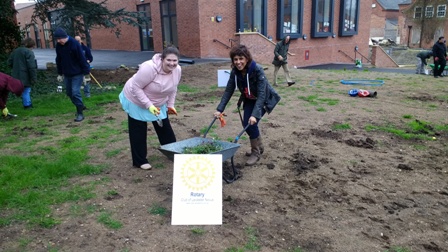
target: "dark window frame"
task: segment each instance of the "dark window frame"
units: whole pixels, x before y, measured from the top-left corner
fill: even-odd
[[[318,23],[319,20],[317,20],[318,14],[318,0],[313,0],[312,7],[312,16],[311,33],[311,37],[316,38],[322,38],[329,37],[333,35],[334,23],[334,0],[322,0],[325,1],[329,1],[330,5],[329,7],[330,9],[330,13],[328,31],[324,32],[325,31],[317,31]]]
[[[339,23],[339,36],[350,36],[357,35],[358,33],[359,22],[360,8],[360,1],[362,0],[351,0],[353,1],[357,1],[356,6],[356,7],[355,27],[353,31],[344,31],[345,22],[344,21],[344,17],[346,14],[346,0],[341,0]]]
[[[236,0],[237,9],[236,22],[236,32],[244,32],[244,0]],[[263,4],[262,13],[261,12],[262,18],[262,24],[263,26],[261,30],[256,31],[265,36],[267,35],[267,9],[268,5],[267,0],[262,0]],[[254,1],[252,0],[247,0],[250,1]],[[252,17],[254,16],[253,14]]]
[[[176,0],[161,0],[160,3],[160,13],[162,33],[163,48],[164,48],[171,45],[174,46],[178,47],[177,28],[177,26],[173,22],[174,18],[175,19],[177,23],[177,20]],[[166,34],[165,30],[165,18],[169,19],[168,20],[168,33],[170,34]],[[171,6],[174,6],[175,12],[171,12]],[[163,9],[165,5],[167,12],[166,14]],[[172,41],[167,41],[167,40],[168,35],[171,40]]]
[[[423,7],[419,6],[416,6],[414,9],[414,19],[422,18],[423,16]],[[421,10],[418,12],[417,9]],[[419,14],[418,16],[416,15]]]
[[[139,29],[140,47],[141,51],[154,51],[153,35],[149,34],[153,32],[152,25],[151,8],[151,4],[149,3],[144,3],[146,4],[142,4],[135,6],[137,7],[137,11],[139,15],[143,15],[142,19],[145,20],[140,25]],[[145,37],[146,39],[146,44],[147,48],[144,47],[145,43]],[[146,35],[143,34],[143,28],[145,31]],[[149,16],[146,15],[149,14]]]
[[[277,7],[278,5],[277,12],[277,39],[280,40],[287,36],[290,36],[290,39],[294,39],[301,38],[303,34],[303,4],[304,0],[298,0],[299,2],[299,9],[297,10],[299,18],[297,26],[297,32],[295,33],[287,33],[283,32],[284,16],[285,13],[284,8],[285,0],[277,0]],[[292,7],[289,8],[291,8],[290,12],[292,13],[293,12]]]

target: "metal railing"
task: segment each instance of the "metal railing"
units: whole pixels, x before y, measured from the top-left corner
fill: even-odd
[[[355,59],[348,55],[348,54],[341,50],[339,50],[337,51],[343,54],[343,55],[350,59],[351,59],[354,63]]]
[[[355,59],[357,54],[358,54],[368,62],[370,63],[371,62],[368,58],[363,55],[356,49],[354,50],[355,52]]]
[[[226,49],[230,49],[232,47],[230,46],[229,46],[226,44],[216,39],[213,39],[213,42],[216,42],[226,47]],[[231,40],[230,38],[229,41]]]

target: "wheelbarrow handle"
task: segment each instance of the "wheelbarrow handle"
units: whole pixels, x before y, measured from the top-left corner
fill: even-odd
[[[250,125],[249,122],[244,128],[235,138],[234,143],[237,143],[242,134],[244,134],[247,129]]]
[[[205,132],[203,138],[206,138],[206,136],[213,125],[217,119],[216,116],[215,118],[214,116],[212,121]]]

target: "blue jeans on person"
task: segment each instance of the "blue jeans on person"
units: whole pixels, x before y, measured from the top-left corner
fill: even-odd
[[[22,94],[22,102],[24,107],[26,108],[31,106],[32,105],[31,96],[30,98],[31,87],[24,87],[24,90]]]
[[[91,96],[90,91],[90,81],[87,81],[84,85],[84,93],[85,97],[89,97]]]
[[[243,105],[243,109],[244,113],[243,118],[243,126],[246,127],[252,114],[252,112],[255,106],[256,100],[245,99]],[[255,139],[259,137],[260,135],[259,129],[258,125],[261,119],[262,118],[257,118],[257,123],[248,127],[246,130],[246,132],[249,136],[250,139]],[[262,117],[266,113],[266,109],[262,109]]]
[[[80,74],[79,75],[71,76],[64,76],[64,83],[66,87],[66,94],[71,100],[74,105],[78,107],[80,106],[84,106],[82,99],[81,92],[81,86],[83,82],[83,76],[84,75]]]

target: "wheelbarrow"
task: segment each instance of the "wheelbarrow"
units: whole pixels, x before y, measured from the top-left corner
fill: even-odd
[[[163,145],[159,147],[159,151],[161,151],[166,157],[172,161],[174,160],[174,155],[183,153],[185,148],[190,148],[195,147],[202,144],[211,143],[218,145],[221,147],[219,151],[208,153],[207,154],[222,154],[222,162],[223,162],[229,159],[231,160],[232,170],[232,174],[230,174],[230,178],[226,178],[223,174],[223,180],[227,183],[231,183],[238,179],[238,175],[236,169],[234,165],[233,157],[236,152],[240,146],[237,142],[241,136],[246,130],[249,125],[244,128],[235,138],[233,142],[222,141],[206,138],[208,132],[215,122],[216,118],[215,117],[202,137],[195,137],[172,143]]]
[[[435,64],[428,64],[431,69],[429,73],[431,75],[435,74],[434,73]],[[448,70],[448,66],[445,66],[443,73],[445,73],[446,76]],[[440,70],[440,65],[438,65],[438,69]]]

